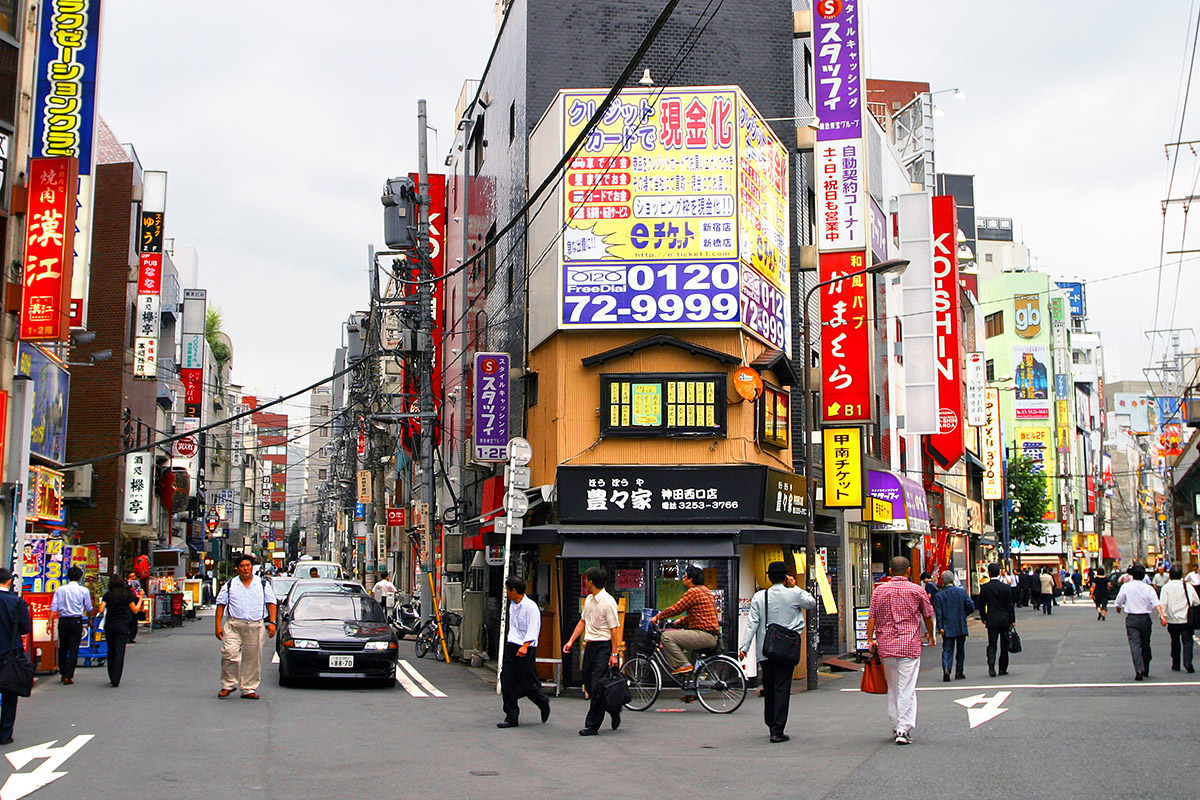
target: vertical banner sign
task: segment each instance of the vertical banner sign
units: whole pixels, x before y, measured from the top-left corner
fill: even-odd
[[[944,468],[950,467],[962,457],[964,452],[963,419],[964,415],[963,350],[960,332],[960,294],[956,238],[957,224],[955,199],[951,196],[932,197],[932,215],[934,239],[934,313],[939,409],[939,432],[926,436],[926,449],[934,460]]]
[[[68,251],[74,267],[64,270],[70,292],[63,310],[70,313],[70,325],[85,326],[90,250],[94,127],[96,115],[96,91],[101,9],[101,0],[43,0],[41,7],[31,150],[32,157],[72,157],[78,161],[78,172],[72,176],[68,189],[72,210],[70,231],[74,233],[74,247]]]
[[[819,228],[818,248],[822,252],[865,249],[867,245],[867,229],[869,222],[869,209],[864,205],[867,162],[862,139],[818,142],[817,153],[818,224]]]
[[[364,504],[372,502],[372,474],[370,470],[359,470],[357,473],[357,501]]]
[[[816,154],[818,206],[818,247],[823,252],[841,250],[866,250],[871,211],[866,202],[867,161],[864,145],[862,118],[864,108],[860,57],[858,0],[818,0],[814,6],[814,67],[816,98],[816,115],[820,122]]]
[[[446,176],[442,174],[428,174],[429,216],[429,240],[430,260],[434,277],[445,275],[446,251],[445,235],[446,231]],[[438,281],[432,285],[432,296],[434,323],[433,328],[433,390],[436,397],[441,400],[444,381],[442,344],[444,336],[442,332],[445,327],[445,300],[444,291],[445,281]],[[419,179],[419,174],[409,172],[409,177],[416,183]],[[439,431],[441,426],[435,426]]]
[[[473,410],[474,456],[476,461],[506,462],[509,434],[509,382],[510,358],[507,353],[482,353],[475,353],[473,376]]]
[[[66,341],[69,329],[75,210],[76,159],[68,157],[31,159],[29,175],[25,238],[25,257],[23,269],[23,292],[20,312],[19,339],[34,341]]]
[[[184,302],[182,326],[182,342],[183,356],[180,375],[185,391],[185,416],[199,418],[202,412],[204,396],[205,348],[206,289],[189,289],[184,291]]]
[[[125,503],[123,523],[134,525],[148,525],[150,521],[151,494],[154,460],[146,451],[127,454],[125,468]]]
[[[143,200],[138,241],[139,261],[134,347],[134,377],[155,378],[157,374],[157,348],[160,329],[160,308],[164,211],[167,173],[159,171],[146,171],[143,175]]]
[[[1003,448],[1000,417],[999,392],[998,388],[985,388],[986,418],[983,433],[983,459],[984,465],[983,488],[983,499],[988,500],[1003,499],[1005,480],[1003,473]]]
[[[974,352],[966,355],[966,403],[967,425],[975,427],[980,427],[986,425],[987,415],[985,395],[986,381],[986,361],[984,353]]]
[[[827,508],[840,507],[861,507],[863,503],[863,451],[862,428],[856,427],[828,428],[823,431],[824,468],[825,478],[824,504]]]
[[[819,259],[819,277],[821,282],[834,280],[831,284],[820,289],[820,317],[823,324],[816,333],[820,335],[822,423],[872,422],[874,405],[870,310],[870,294],[867,274],[858,274],[842,280],[833,279],[862,272],[865,268],[865,252],[821,253]]]

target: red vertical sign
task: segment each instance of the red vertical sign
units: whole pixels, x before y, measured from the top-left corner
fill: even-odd
[[[869,275],[862,274],[866,264],[864,251],[820,253],[819,278],[822,283],[842,276],[855,275],[835,282],[820,289],[821,416],[823,423],[836,424],[873,421],[873,405],[870,303]]]
[[[963,375],[964,350],[962,342],[959,273],[957,258],[957,223],[955,199],[951,196],[932,197],[932,217],[934,241],[934,300],[939,408],[939,432],[926,437],[927,450],[932,458],[945,469],[955,463],[964,455],[964,433],[965,399]]]
[[[77,177],[77,159],[65,158],[35,158],[30,160],[22,301],[20,315],[19,338],[23,340],[52,341],[65,341],[69,333],[70,297],[73,267]]]

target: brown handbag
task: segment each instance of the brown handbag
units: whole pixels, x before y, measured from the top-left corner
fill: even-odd
[[[876,694],[888,694],[888,685],[882,661],[877,652],[873,652],[863,666],[860,689],[863,693]]]

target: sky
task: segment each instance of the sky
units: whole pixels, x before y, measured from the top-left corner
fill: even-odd
[[[133,143],[144,167],[169,172],[165,234],[178,245],[198,248],[201,280],[234,342],[234,379],[264,395],[288,393],[328,375],[346,316],[368,304],[367,245],[381,246],[383,180],[416,169],[416,100],[428,99],[431,170],[440,166],[450,145],[454,109],[463,81],[481,74],[496,31],[492,0],[354,0],[338,4],[297,0],[285,4],[219,0],[123,0],[105,4],[99,109],[121,142]],[[961,88],[969,97],[961,103],[949,92],[936,99],[946,113],[935,121],[938,170],[975,175],[977,214],[1011,217],[1040,269],[1059,277],[1088,280],[1089,325],[1104,336],[1109,379],[1140,378],[1151,352],[1143,332],[1153,327],[1169,166],[1162,145],[1177,138],[1181,79],[1190,56],[1188,3],[1081,2],[996,4],[959,0],[867,0],[868,72],[871,77],[928,81],[933,90]],[[1184,262],[1177,289],[1177,261],[1162,270],[1157,328],[1198,326],[1193,298],[1200,292],[1196,255]],[[1200,248],[1200,224],[1183,237],[1184,211],[1176,204],[1166,218],[1164,250]],[[1185,148],[1178,162],[1172,196],[1190,194],[1200,160]],[[1200,138],[1200,99],[1189,108],[1181,139]]]

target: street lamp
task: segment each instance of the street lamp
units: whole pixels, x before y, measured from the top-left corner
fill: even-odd
[[[803,361],[802,380],[805,415],[801,428],[802,438],[802,451],[805,455],[807,512],[806,525],[806,580],[809,591],[813,590],[816,583],[815,500],[815,486],[812,466],[815,462],[809,427],[815,422],[822,403],[812,396],[810,371],[811,359],[811,339],[809,327],[809,308],[812,295],[821,288],[838,282],[868,274],[890,276],[901,275],[910,262],[904,259],[892,259],[875,264],[859,271],[838,276],[817,283],[806,292],[802,308],[804,313],[803,336]],[[805,629],[807,655],[807,689],[813,690],[817,688],[817,661],[815,655],[816,637],[813,632],[815,609],[808,611]]]

